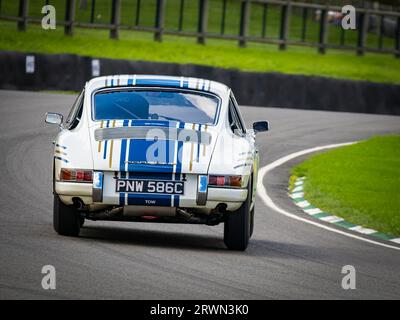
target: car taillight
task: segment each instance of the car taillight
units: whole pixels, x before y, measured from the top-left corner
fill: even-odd
[[[211,186],[222,186],[241,187],[242,185],[242,176],[226,176],[210,175],[209,178],[208,184]]]
[[[84,181],[91,182],[92,182],[93,178],[92,173],[92,171],[85,171],[84,174]]]
[[[62,167],[60,174],[60,179],[61,181],[74,182],[92,182],[92,170],[67,169],[63,168]]]

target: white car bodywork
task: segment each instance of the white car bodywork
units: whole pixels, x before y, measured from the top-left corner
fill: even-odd
[[[146,215],[153,214],[157,211],[164,212],[165,207],[191,209],[206,215],[212,214],[220,204],[224,204],[226,212],[238,210],[247,197],[249,176],[252,175],[253,196],[255,192],[259,159],[253,130],[232,131],[228,118],[229,112],[238,112],[236,120],[244,124],[231,90],[223,84],[207,80],[192,78],[157,76],[119,75],[95,78],[86,83],[82,96],[83,110],[78,123],[74,129],[62,128],[55,140],[54,157],[54,191],[65,205],[72,205],[77,198],[89,213],[123,206],[128,214],[130,207],[139,206]],[[162,120],[118,120],[94,121],[92,116],[94,95],[101,90],[117,90],[127,88],[148,88],[178,88],[212,93],[219,98],[219,108],[217,120],[214,125],[203,125]],[[158,172],[167,180],[185,180],[185,193],[181,195],[166,195],[123,193],[116,192],[116,178],[146,177],[149,173],[153,179],[157,179]],[[102,173],[101,198],[94,194],[98,176],[94,173],[94,183],[70,182],[60,181],[60,172],[62,168],[90,170]],[[210,175],[229,175],[242,177],[242,186],[235,187],[206,186],[206,191],[199,194],[200,176],[208,177]],[[154,163],[146,160],[146,150],[163,139],[163,134],[167,132],[176,138],[166,138],[171,155],[167,163]],[[147,131],[154,130],[158,133],[158,139],[130,138],[130,134],[136,138]],[[185,134],[206,138],[206,143],[185,139]],[[178,139],[179,133],[183,133],[184,138]],[[118,138],[111,138],[117,133]],[[164,215],[172,215],[170,211]]]

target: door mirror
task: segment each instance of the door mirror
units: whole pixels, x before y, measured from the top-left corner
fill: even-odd
[[[270,129],[269,122],[267,121],[258,121],[253,123],[253,129],[255,133],[268,131]]]
[[[47,112],[45,118],[45,122],[49,124],[55,124],[61,127],[63,122],[63,115],[57,113]]]

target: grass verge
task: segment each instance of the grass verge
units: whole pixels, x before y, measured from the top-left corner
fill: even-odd
[[[121,31],[120,40],[108,40],[108,32],[101,30],[76,29],[73,37],[63,36],[63,29],[59,27],[55,30],[43,30],[39,26],[29,25],[27,32],[16,32],[16,23],[0,22],[0,50],[43,53],[67,53],[97,57],[179,63],[188,63],[227,68],[233,68],[246,71],[273,72],[321,76],[348,79],[400,84],[400,60],[389,55],[377,54],[368,54],[363,57],[358,57],[352,52],[346,52],[335,50],[331,50],[325,55],[318,54],[315,49],[299,47],[291,47],[285,52],[278,51],[277,46],[262,44],[249,44],[249,48],[238,48],[235,41],[208,40],[207,45],[199,45],[191,38],[165,36],[163,43],[154,42],[152,33],[146,33],[127,31]]]
[[[352,223],[368,227],[400,237],[400,198],[399,194],[400,176],[400,135],[374,137],[358,144],[340,148],[313,156],[304,162],[292,169],[292,176],[307,176],[304,188],[306,199],[315,206],[326,212],[339,216]]]

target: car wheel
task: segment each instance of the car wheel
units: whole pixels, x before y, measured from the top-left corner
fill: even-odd
[[[254,205],[253,208],[250,212],[250,238],[252,237],[254,229],[254,218],[255,220],[254,215]]]
[[[54,229],[58,234],[66,236],[78,236],[80,231],[80,216],[78,210],[72,207],[66,205],[62,202],[57,194],[54,194],[53,222]]]
[[[237,211],[228,214],[224,226],[224,242],[228,249],[233,250],[243,251],[247,248],[250,236],[250,216],[251,194],[251,178],[248,184],[248,193],[246,201],[242,205]]]
[[[85,218],[81,216],[80,215],[79,221],[80,227],[84,227],[83,226],[85,222]]]

